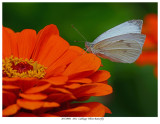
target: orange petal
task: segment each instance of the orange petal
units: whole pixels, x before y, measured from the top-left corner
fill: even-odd
[[[62,88],[50,88],[51,91],[52,89],[52,94],[54,92],[55,93],[59,92],[63,93],[72,94],[71,92],[66,89]]]
[[[3,77],[3,85],[13,85],[20,88],[22,91],[23,92],[28,89],[36,85],[38,85],[36,84],[40,82],[41,81],[35,78],[11,78]]]
[[[21,93],[18,95],[25,99],[32,100],[43,100],[47,98],[47,95],[39,93],[35,94],[25,94]]]
[[[47,82],[47,84],[39,86],[36,86],[29,89],[24,92],[26,93],[37,93],[45,90],[51,86],[51,84],[48,84]]]
[[[51,35],[59,35],[59,32],[56,26],[56,25],[51,24],[49,25],[48,25],[38,32],[36,45],[35,48],[35,49],[32,56],[32,57],[35,61],[40,51],[42,46],[45,46],[47,42]]]
[[[45,91],[44,92],[44,93],[49,94],[47,100],[48,101],[63,102],[68,100],[72,100],[77,98],[72,94],[73,93],[68,90],[63,88],[55,88],[51,87],[49,88]]]
[[[89,102],[91,103],[87,103],[77,104],[80,106],[84,106],[89,108],[91,110],[87,111],[81,112],[83,111],[68,112],[61,111],[56,113],[55,114],[62,117],[104,117],[104,116],[106,112],[106,108],[103,104],[96,102]]]
[[[145,64],[153,65],[157,65],[158,61],[158,55],[157,51],[143,51],[142,53],[136,62],[137,64],[142,65],[147,65]]]
[[[103,83],[95,83],[91,84],[86,84],[76,89],[72,90],[72,92],[76,97],[89,96],[102,96],[107,95],[111,93],[112,93],[113,90],[111,86]]]
[[[32,110],[34,110],[40,108],[44,105],[44,102],[40,101],[33,101],[22,99],[18,99],[17,102],[17,104],[21,107],[25,109]]]
[[[76,84],[72,83],[74,84],[65,85],[64,87],[68,88],[69,89],[74,89],[78,88],[82,86],[81,84]]]
[[[154,43],[155,42],[157,45],[158,37],[158,16],[155,14],[148,14],[144,19],[144,24],[142,28],[142,31],[143,33],[152,37]]]
[[[3,106],[6,107],[10,105],[17,103],[16,102],[17,97],[14,93],[2,90],[4,91],[2,91],[3,95],[2,97],[3,99]]]
[[[89,107],[83,106],[80,106],[73,108],[61,111],[62,112],[87,112],[91,109]]]
[[[47,68],[46,73],[45,78],[48,79],[48,78],[61,75],[65,70],[67,65],[64,65],[57,67],[54,69],[50,71],[49,72]]]
[[[3,81],[4,83],[9,82],[13,83],[11,82],[16,81],[20,79],[17,77],[13,78],[3,77]]]
[[[3,85],[2,88],[6,90],[11,89],[19,89],[19,87],[12,85]]]
[[[107,107],[105,105],[105,113],[107,113],[112,114],[111,110]]]
[[[3,30],[2,38],[4,39],[2,39],[3,45],[2,43],[3,47],[2,46],[3,50],[3,58],[8,57],[10,57],[12,55],[11,48],[11,41],[12,43],[11,38],[11,34],[8,33],[5,29],[6,28],[2,28]]]
[[[54,73],[58,73],[57,72],[55,69],[59,67],[68,65],[70,63],[77,57],[83,54],[84,52],[84,50],[79,47],[75,46],[70,46],[68,50],[55,62],[50,66],[48,67],[46,71],[47,73],[45,77],[48,78],[50,76],[56,74]]]
[[[60,93],[51,93],[53,94],[49,94],[47,99],[48,101],[52,101],[60,103],[62,103],[66,101],[73,100],[77,99],[76,98],[76,97],[72,95],[74,94],[69,94],[65,93],[67,94],[63,93],[64,94]]]
[[[95,72],[99,68],[101,64],[101,60],[97,57],[96,56],[96,55],[90,53],[86,53],[86,54],[80,56],[75,59],[67,68],[63,74],[64,75],[69,76],[69,78],[78,77],[86,77],[90,75]],[[84,72],[86,73],[83,73]],[[82,73],[84,74],[81,74]]]
[[[70,79],[72,80],[67,81],[67,83],[91,83],[93,81],[91,79],[87,78],[73,78],[75,79]]]
[[[60,36],[56,35],[52,35],[48,40],[45,46],[41,46],[41,48],[39,52],[39,54],[36,60],[37,61],[41,64],[45,66],[46,67],[48,67],[53,63],[61,56],[62,56],[69,47],[69,46],[68,42],[61,38]]]
[[[3,26],[3,31],[4,29],[6,34],[7,32],[7,36],[9,40],[10,38],[11,48],[11,52],[14,57],[18,57],[18,52],[17,41],[17,37],[16,33],[12,30],[8,28],[4,27]]]
[[[98,71],[91,75],[89,78],[92,78],[90,79],[94,82],[102,82],[108,80],[110,77],[111,76],[109,72],[105,70],[98,70]]]
[[[44,107],[59,107],[61,105],[56,102],[44,102],[43,108]]]
[[[17,104],[13,104],[7,107],[8,108],[3,109],[3,116],[5,116],[14,115],[16,112],[17,114],[17,112],[20,108]]]
[[[28,58],[28,59],[30,58],[34,48],[35,48],[36,38],[36,31],[31,29],[24,29],[26,30],[21,31],[23,32],[17,33],[17,37],[18,41],[17,40],[18,46],[19,58],[24,58],[22,59]]]
[[[51,77],[45,80],[48,82],[54,85],[64,85],[68,79],[68,77],[66,76],[59,76],[55,77]]]
[[[154,43],[152,37],[148,35],[147,35],[144,43],[143,50],[144,51],[152,51],[157,50],[157,44]]]

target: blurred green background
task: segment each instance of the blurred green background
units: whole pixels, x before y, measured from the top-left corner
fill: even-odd
[[[76,45],[85,48],[84,43],[84,39],[72,28],[72,24],[85,36],[87,40],[92,42],[96,37],[105,31],[119,24],[129,20],[136,19],[143,19],[146,14],[153,13],[157,13],[157,3],[3,3],[3,26],[8,27],[12,29],[17,32],[27,28],[34,29],[38,32],[42,28],[49,24],[54,24],[58,27],[61,37],[68,41],[71,45]],[[113,114],[106,114],[106,116],[113,117],[153,117],[158,116],[158,104],[157,91],[158,93],[157,84],[157,79],[153,73],[153,66],[146,66],[140,67],[135,64],[127,64],[115,63],[105,59],[102,59],[103,67],[100,69],[107,70],[111,73],[111,77],[108,82],[113,88],[113,93],[107,96],[99,97],[93,97],[88,101],[97,101],[102,103],[110,108]],[[73,42],[75,41],[83,41],[81,42]]]

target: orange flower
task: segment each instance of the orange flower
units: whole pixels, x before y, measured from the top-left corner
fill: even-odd
[[[26,29],[21,32],[16,33],[9,28],[3,27],[3,116],[21,116],[26,117],[28,116],[33,117],[37,116],[48,117],[73,116],[94,117],[99,117],[104,116],[105,113],[112,113],[107,107],[102,104],[97,102],[81,103],[73,103],[73,101],[84,101],[88,99],[92,96],[100,96],[107,95],[112,93],[112,87],[106,83],[110,75],[109,71],[102,70],[98,70],[101,64],[101,60],[93,54],[89,53],[84,53],[85,51],[79,47],[75,46],[70,46],[67,41],[60,37],[58,29],[55,25],[52,24],[47,26],[36,34],[34,30],[30,29]]]
[[[146,39],[143,47],[143,51],[142,53],[136,62],[139,65],[153,65],[154,67],[154,72],[157,77],[157,71],[158,55],[157,49],[158,45],[158,29],[157,31],[158,25],[158,19],[156,14],[148,14],[144,19],[144,23],[142,29],[142,33],[145,34],[146,34]]]

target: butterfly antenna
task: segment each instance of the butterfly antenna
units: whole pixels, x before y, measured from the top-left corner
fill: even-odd
[[[77,28],[75,28],[73,24],[71,25],[74,30],[86,41],[88,40],[79,32]]]

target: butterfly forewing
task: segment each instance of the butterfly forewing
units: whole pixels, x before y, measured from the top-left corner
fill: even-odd
[[[142,26],[143,22],[142,20],[131,20],[126,22],[125,22],[119,25],[114,27],[109,30],[107,30],[107,31],[103,33],[94,40],[93,43],[98,43],[100,41],[113,37],[120,35],[132,33],[141,33]]]

